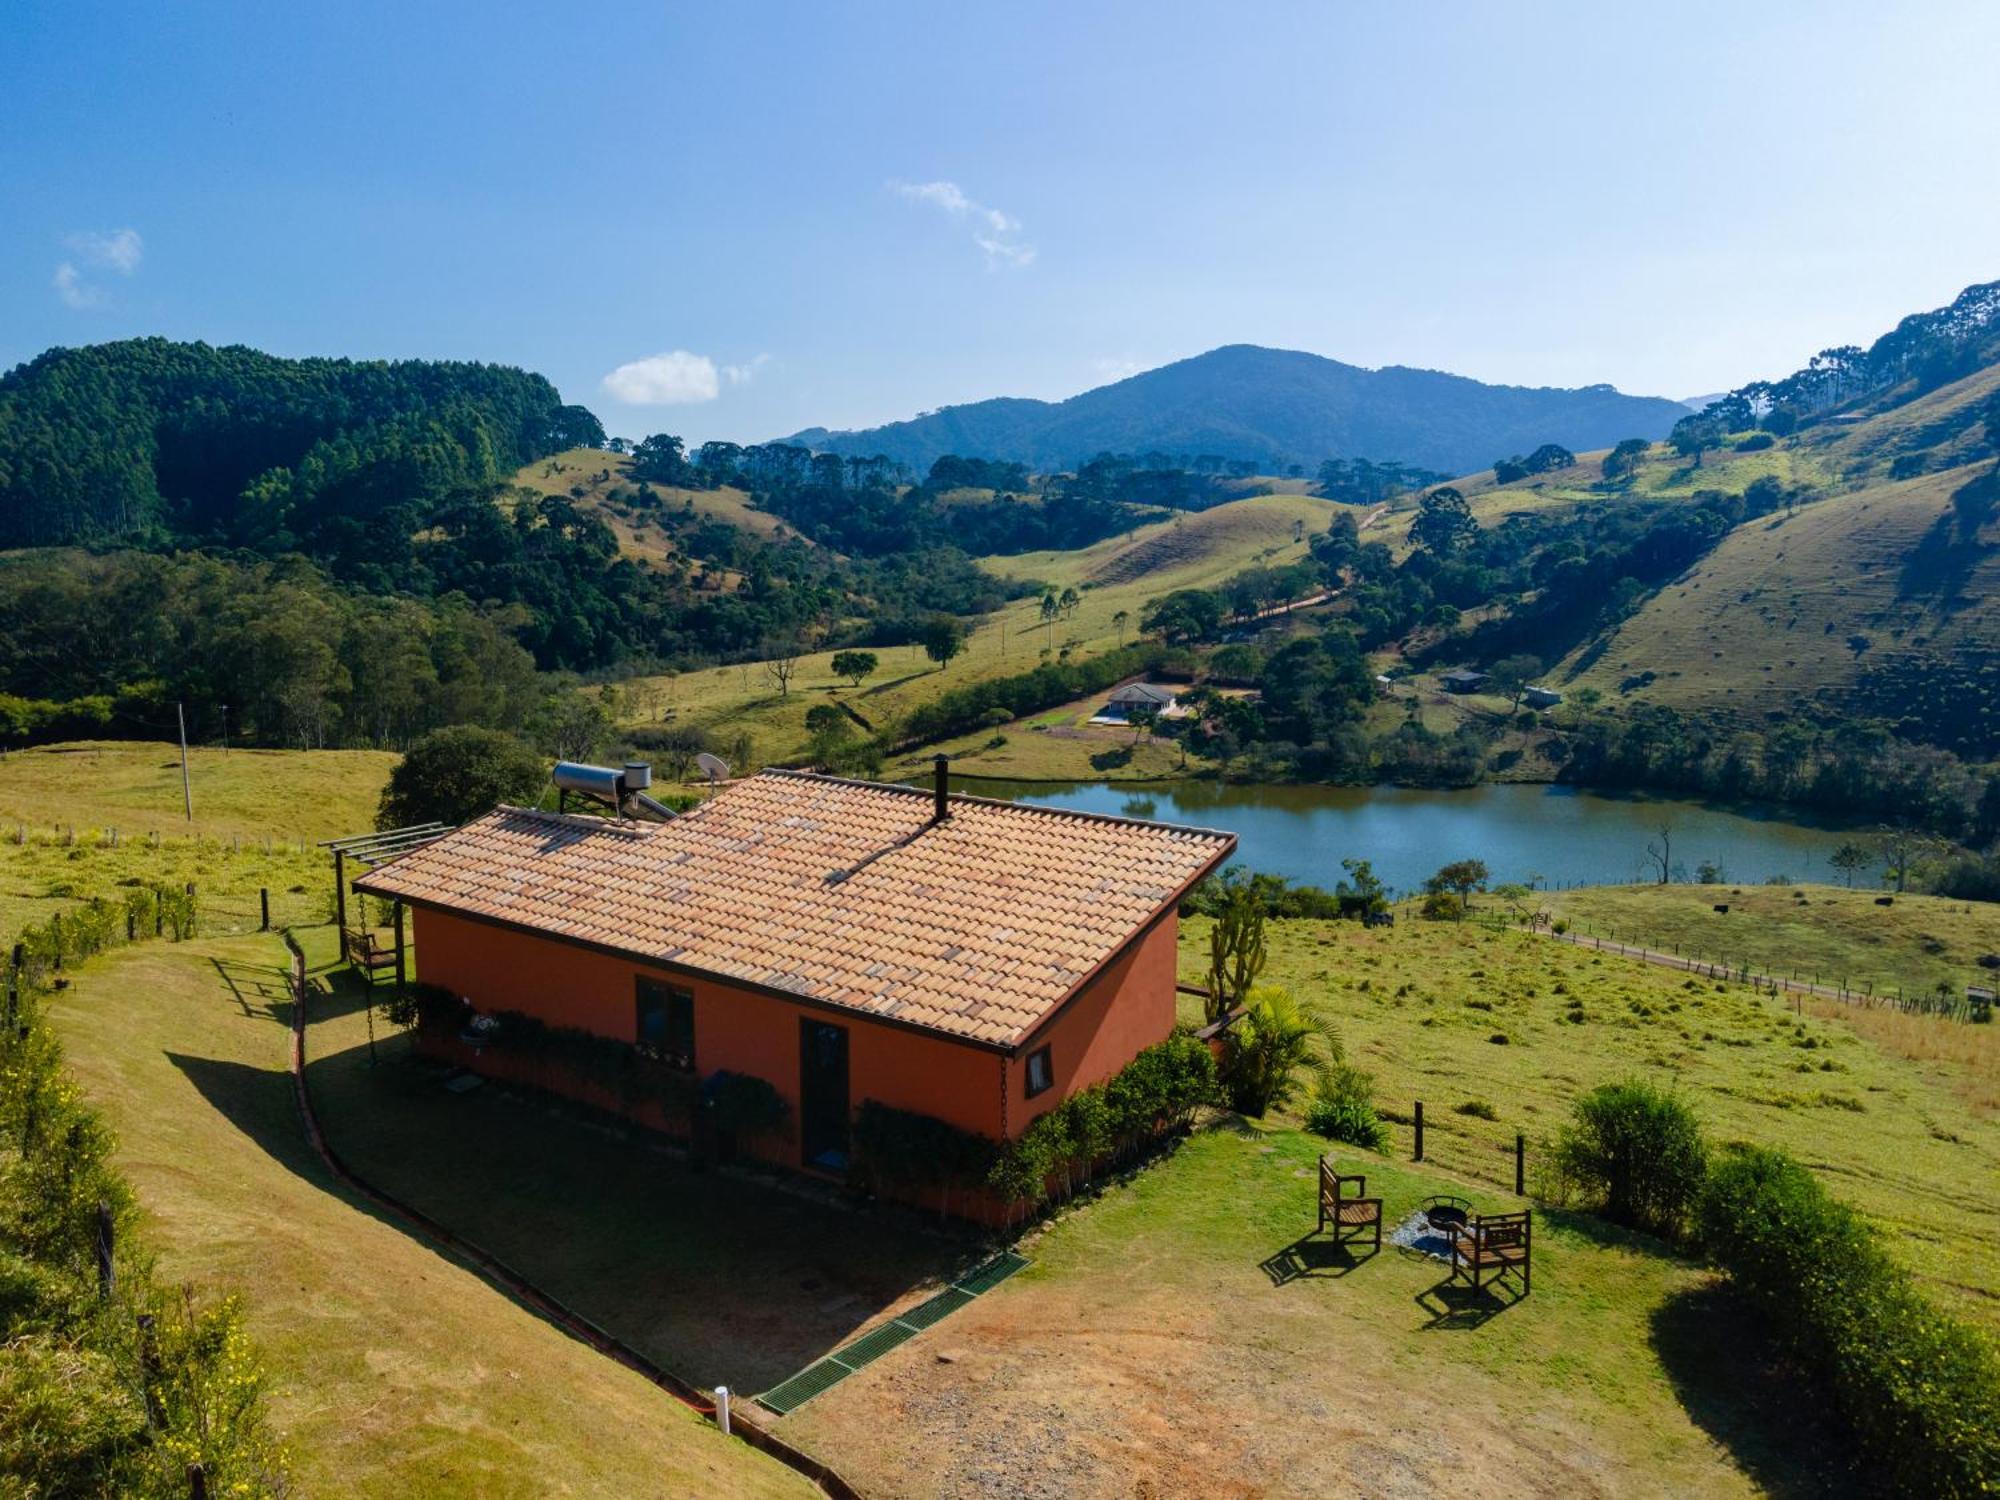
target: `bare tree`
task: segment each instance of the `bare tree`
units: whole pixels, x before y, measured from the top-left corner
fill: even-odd
[[[1670,824],[1661,827],[1657,840],[1648,842],[1646,849],[1647,856],[1658,868],[1658,883],[1667,884],[1671,877],[1671,846],[1672,832]]]
[[[764,666],[766,677],[779,689],[781,697],[788,696],[790,682],[797,673],[801,651],[799,643],[795,640],[767,642],[765,649],[767,654]]]

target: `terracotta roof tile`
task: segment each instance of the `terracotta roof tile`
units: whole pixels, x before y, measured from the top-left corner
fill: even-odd
[[[693,811],[665,824],[622,823],[505,807],[366,873],[356,888],[483,916],[777,989],[975,1040],[1008,1045],[1025,1035],[1197,878],[1229,857],[1236,839],[1225,833],[953,796],[946,821],[933,825],[930,791],[769,770],[729,787]]]

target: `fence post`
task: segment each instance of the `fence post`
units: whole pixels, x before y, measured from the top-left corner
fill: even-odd
[[[270,927],[270,902],[269,891],[267,887],[262,887],[260,891],[261,921],[260,931],[268,931]]]
[[[1421,1162],[1424,1158],[1424,1109],[1421,1101],[1416,1101],[1414,1113],[1414,1129],[1415,1143],[1414,1160]]]
[[[715,1387],[714,1393],[716,1404],[716,1421],[723,1436],[731,1435],[730,1392],[726,1384]]]
[[[1515,1192],[1517,1196],[1525,1196],[1525,1133],[1517,1131],[1515,1145]]]
[[[341,933],[341,940],[344,950],[346,939],[347,917],[345,895],[346,884],[344,876],[344,851],[336,848],[334,852],[335,868],[336,920]]]
[[[110,1300],[114,1290],[114,1223],[109,1202],[99,1198],[96,1207],[96,1256],[99,1300],[106,1303]]]
[[[151,1314],[139,1314],[137,1320],[142,1386],[149,1423],[156,1428],[164,1425],[166,1418],[159,1391],[160,1371],[155,1329],[155,1317]]]

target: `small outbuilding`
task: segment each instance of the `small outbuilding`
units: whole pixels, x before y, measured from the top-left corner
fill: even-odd
[[[1468,694],[1480,690],[1489,680],[1488,674],[1467,668],[1460,668],[1441,674],[1439,681],[1445,691],[1454,694]]]
[[[1560,693],[1541,686],[1528,686],[1523,690],[1522,701],[1529,708],[1539,710],[1555,707],[1563,701]]]

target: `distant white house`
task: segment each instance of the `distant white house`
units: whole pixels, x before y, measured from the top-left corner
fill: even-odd
[[[1169,688],[1149,683],[1131,683],[1117,689],[1109,697],[1106,703],[1089,721],[1093,723],[1126,724],[1130,722],[1135,711],[1149,706],[1157,711],[1159,718],[1176,717],[1180,711],[1177,692]]]

